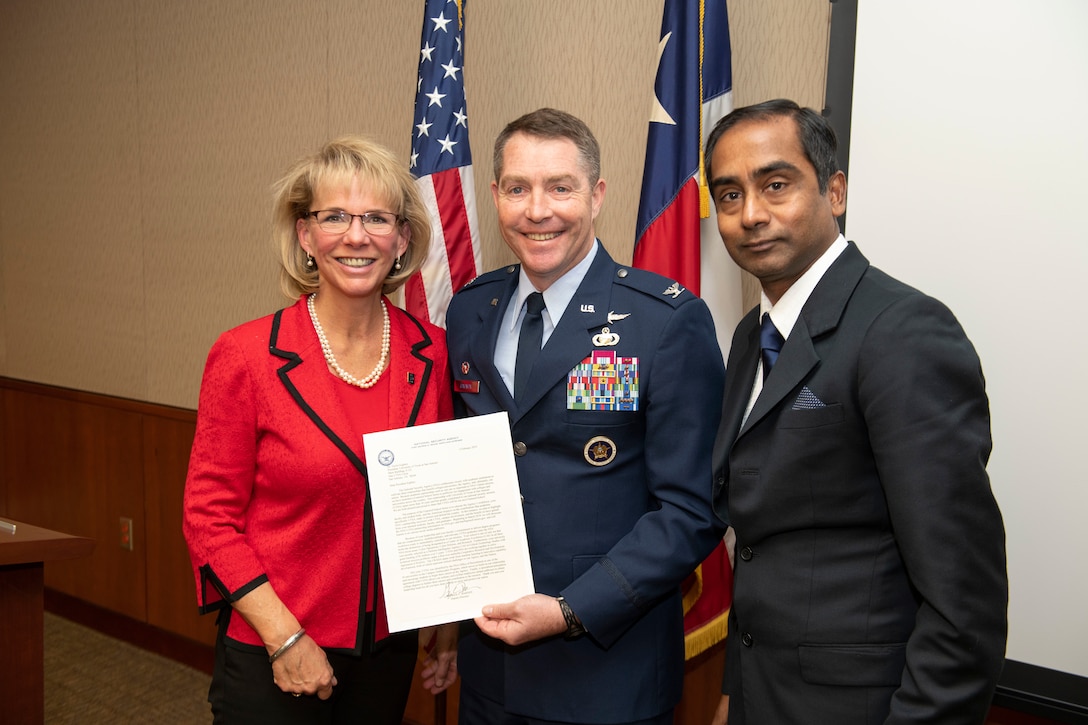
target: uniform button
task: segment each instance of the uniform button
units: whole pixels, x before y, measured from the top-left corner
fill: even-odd
[[[527,447],[525,443],[520,441],[516,441],[513,446],[513,450],[515,454],[520,457],[525,455],[527,451]]]
[[[753,556],[753,552],[751,548],[746,546],[740,552],[740,558],[745,561],[750,561]]]
[[[747,647],[751,647],[753,644],[753,638],[751,634],[746,632],[742,636],[742,644]]]
[[[628,275],[628,271],[629,270],[620,268],[622,269],[618,270],[617,275],[620,278],[626,278]]]

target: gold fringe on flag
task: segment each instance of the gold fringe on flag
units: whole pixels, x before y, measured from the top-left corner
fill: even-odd
[[[703,76],[702,72],[705,46],[704,37],[705,0],[699,0],[699,131],[698,143],[699,147],[699,178],[698,182],[700,206],[700,217],[704,219],[710,217],[710,194],[705,171],[704,152],[702,140],[704,136],[703,131]]]

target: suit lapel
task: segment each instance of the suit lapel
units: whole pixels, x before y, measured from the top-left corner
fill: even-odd
[[[737,438],[745,411],[752,392],[751,383],[755,375],[759,358],[759,333],[758,320],[759,308],[755,307],[738,325],[737,332],[734,336],[730,350],[727,371],[730,383],[726,389],[722,413],[722,420],[715,448],[727,450]]]
[[[819,357],[816,352],[803,317],[800,317],[795,324],[773,369],[773,374],[768,378],[740,432],[742,435],[785,399],[789,395],[795,394],[796,386],[819,364]],[[756,337],[756,357],[759,353],[758,331]],[[789,355],[785,354],[788,346],[790,351]],[[749,380],[756,374],[753,370]]]
[[[478,317],[472,340],[466,349],[473,351],[478,356],[471,360],[457,361],[451,360],[451,364],[474,366],[482,384],[489,389],[497,404],[505,410],[512,411],[515,407],[513,398],[494,363],[494,352],[506,309],[517,287],[518,275],[511,271],[503,287],[501,296],[477,311]]]
[[[853,292],[869,265],[868,261],[851,242],[825,273],[805,303],[774,367],[774,373],[767,381],[738,435],[742,435],[768,413],[780,405],[789,395],[795,395],[798,386],[821,361],[814,340],[835,331]],[[747,351],[745,362],[752,362],[746,380],[752,380],[755,374],[755,362],[759,354],[758,329],[758,307],[750,322],[753,334],[749,338],[750,344],[756,349]]]
[[[426,329],[415,320],[387,300],[391,318],[391,353],[388,373],[390,377],[389,428],[400,428],[414,425],[428,386],[434,371],[435,362],[429,353],[432,341]]]
[[[270,350],[273,355],[284,359],[285,363],[277,371],[277,375],[291,396],[310,419],[345,455],[365,477],[367,467],[341,435],[352,430],[333,387],[334,378],[330,375],[318,342],[309,323],[304,297],[298,303],[277,313],[274,319],[270,342]]]

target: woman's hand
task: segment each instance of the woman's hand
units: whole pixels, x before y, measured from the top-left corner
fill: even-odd
[[[337,681],[323,649],[309,635],[304,635],[298,641],[272,663],[273,680],[284,692],[294,695],[316,695],[323,700],[329,698]]]
[[[421,674],[423,687],[433,694],[438,694],[452,685],[457,680],[457,667],[456,658],[460,624],[455,622],[434,627],[420,628],[419,633],[419,645],[427,654]]]
[[[271,664],[274,683],[283,691],[296,696],[316,694],[320,699],[328,699],[337,681],[323,649],[308,635],[303,635]],[[234,608],[262,639],[270,656],[292,637],[302,626],[279,598],[268,582],[264,582],[250,592],[233,603]]]

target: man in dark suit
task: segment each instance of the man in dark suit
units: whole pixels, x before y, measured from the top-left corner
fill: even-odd
[[[496,140],[493,195],[504,240],[522,263],[482,275],[455,296],[446,315],[456,404],[467,416],[508,411],[537,594],[487,607],[461,640],[457,666],[462,677],[460,725],[534,725],[541,722],[669,724],[684,681],[681,581],[712,551],[723,530],[713,514],[711,457],[725,373],[707,305],[673,281],[614,262],[595,237],[594,224],[604,198],[598,143],[582,121],[564,112],[542,108],[510,123]]]
[[[716,510],[736,531],[735,583],[719,721],[742,725],[805,723],[983,723],[1002,664],[1006,633],[1007,584],[1003,526],[985,468],[991,448],[988,405],[979,358],[952,313],[941,303],[871,267],[856,246],[840,236],[837,219],[845,210],[847,181],[835,163],[836,135],[822,117],[787,100],[734,110],[712,130],[707,147],[707,167],[721,236],[734,262],[760,280],[763,300],[738,324],[730,351],[722,423],[715,448]]]

